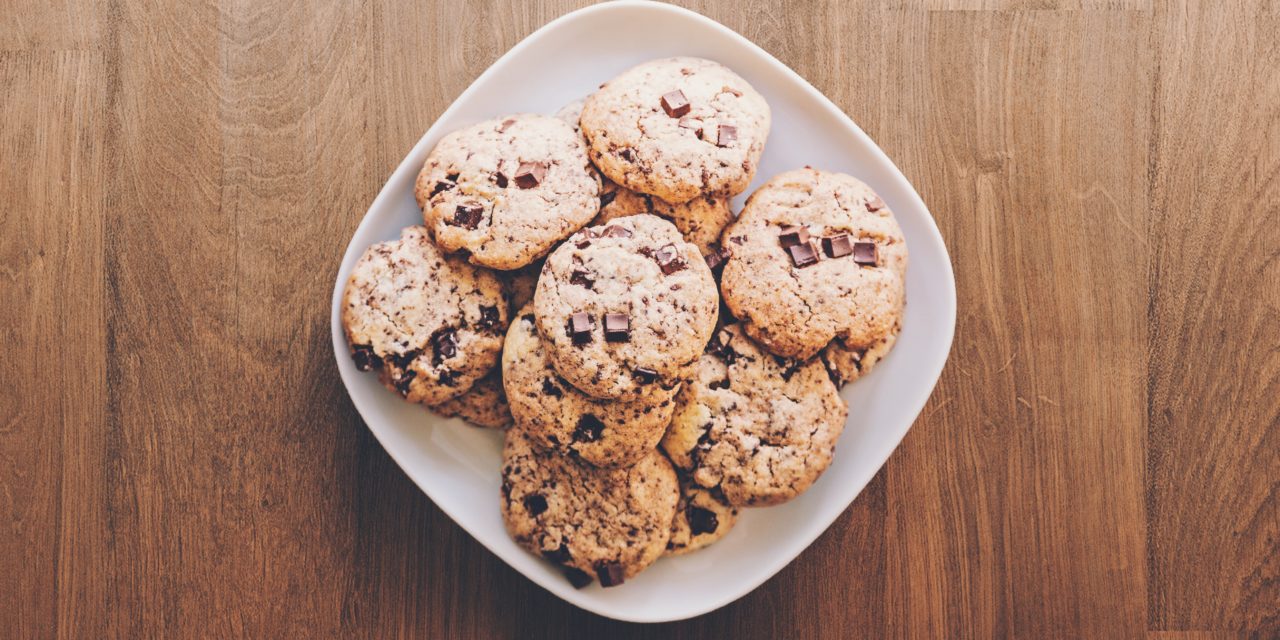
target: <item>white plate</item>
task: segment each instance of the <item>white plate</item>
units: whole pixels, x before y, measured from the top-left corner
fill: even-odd
[[[332,336],[338,368],[355,406],[375,436],[414,482],[445,512],[495,554],[536,583],[577,606],[616,619],[644,622],[678,620],[714,610],[750,592],[794,559],[846,509],[898,445],[929,397],[949,352],[955,324],[955,288],[948,254],[933,220],[918,194],[882,151],[847,116],[797,74],[748,40],[704,16],[665,4],[619,0],[569,13],[536,31],[492,65],[443,113],[405,158],[375,200],[348,246],[335,283],[332,307]],[[674,55],[692,55],[720,61],[747,79],[771,104],[773,129],[753,188],[773,174],[806,165],[850,173],[871,185],[896,213],[910,248],[906,312],[898,345],[869,376],[843,389],[852,411],[832,465],[807,493],[782,506],[746,511],[733,531],[717,544],[688,556],[663,559],[622,587],[574,589],[552,565],[523,551],[506,535],[499,509],[500,434],[439,418],[383,389],[372,375],[358,373],[349,356],[339,317],[341,292],[352,267],[368,245],[396,237],[402,228],[422,221],[414,200],[412,184],[430,149],[445,133],[481,120],[517,112],[552,113],[637,62]]]

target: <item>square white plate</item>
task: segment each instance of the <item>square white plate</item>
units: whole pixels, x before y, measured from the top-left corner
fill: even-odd
[[[620,1],[598,5],[567,14],[536,31],[493,64],[436,121],[407,156],[378,195],[349,244],[335,283],[332,307],[332,337],[338,368],[353,402],[375,436],[414,482],[445,512],[485,546],[534,582],[579,607],[616,619],[644,622],[678,620],[714,610],[748,593],[793,560],[845,510],[899,444],[928,398],[948,356],[955,323],[955,288],[948,254],[932,217],[914,189],[881,150],[847,116],[797,74],[751,42],[722,25],[689,10],[643,1]],[[765,96],[772,108],[773,128],[755,181],[748,193],[771,175],[805,165],[850,173],[871,185],[896,213],[910,248],[906,311],[901,335],[893,352],[867,377],[847,386],[842,393],[852,409],[833,464],[808,492],[783,506],[746,511],[733,531],[717,544],[689,556],[662,559],[635,579],[619,587],[575,590],[552,565],[523,551],[506,535],[499,508],[501,434],[438,417],[387,392],[372,375],[358,373],[349,356],[339,317],[341,292],[352,267],[368,245],[396,237],[403,227],[422,222],[413,194],[413,182],[430,149],[445,133],[485,119],[522,111],[551,114],[637,62],[675,55],[692,55],[720,61],[744,77]]]

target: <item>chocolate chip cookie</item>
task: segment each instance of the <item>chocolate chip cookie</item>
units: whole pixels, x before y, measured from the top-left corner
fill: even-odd
[[[598,211],[599,180],[588,160],[582,137],[560,119],[523,113],[484,122],[446,135],[430,153],[416,182],[415,195],[438,244],[448,252],[466,252],[471,263],[501,270],[513,270],[539,259],[558,242],[589,222]]]
[[[865,184],[848,175],[805,168],[777,175],[752,194],[739,218],[724,231],[725,246],[733,256],[724,267],[721,282],[725,303],[751,336],[780,356],[808,359],[833,344],[840,345],[828,352],[828,361],[844,381],[866,372],[868,363],[853,354],[869,352],[898,331],[905,299],[906,243],[895,218],[883,201]]]
[[[376,371],[382,383],[411,401],[435,406],[465,392],[496,366],[508,322],[508,309],[500,281],[490,272],[475,268],[459,258],[442,255],[424,226],[404,228],[399,239],[376,244],[368,248],[354,267],[344,290],[342,321],[356,367],[363,371]]]
[[[555,369],[572,385],[592,397],[604,399],[662,396],[690,374],[713,330],[718,312],[718,295],[712,273],[696,247],[684,241],[675,227],[661,218],[644,214],[620,218],[605,226],[588,228],[573,235],[548,257],[536,289],[534,303],[537,322]]]
[[[674,391],[669,391],[665,397],[654,397],[655,402],[604,401],[585,396],[560,377],[552,367],[530,306],[522,310],[512,323],[507,335],[502,358],[503,378],[515,419],[532,441],[541,448],[577,457],[593,465],[605,467],[629,466],[645,456],[658,444],[672,415]]]
[[[705,256],[717,251],[722,231],[734,218],[728,198],[701,195],[685,203],[673,205],[653,196],[636,192],[605,179],[602,184],[600,212],[591,225],[602,225],[622,217],[644,213],[656,215],[672,222],[687,241],[697,246]]]
[[[672,533],[667,545],[666,555],[680,555],[700,549],[724,537],[736,522],[738,510],[727,503],[717,490],[700,487],[681,473],[680,482],[681,495],[672,524]]]
[[[694,484],[707,489],[718,489],[729,504],[741,507],[780,504],[806,491],[830,463],[836,442],[844,427],[848,410],[819,360],[802,362],[771,355],[746,336],[737,323],[719,329],[699,362],[697,374],[677,395],[675,415],[662,444],[674,464],[686,472]]]
[[[604,469],[591,466],[564,455],[538,450],[519,427],[508,430],[503,453],[501,510],[508,532],[520,546],[561,566],[575,586],[584,586],[597,578],[604,587],[616,586],[637,574],[662,555],[671,532],[671,525],[679,495],[677,476],[669,461],[655,449],[630,468]]]
[[[770,128],[770,109],[762,96],[745,80],[719,63],[703,59],[683,57],[657,60],[638,65],[604,84],[598,91],[587,98],[579,123],[589,142],[591,159],[606,177],[630,189],[658,197],[670,203],[683,203],[703,194],[726,198],[744,190],[753,178]]]
[[[458,417],[471,424],[482,427],[494,429],[503,429],[509,427],[512,421],[511,413],[502,384],[501,370],[498,366],[493,371],[478,381],[466,392],[441,404],[430,407],[434,412],[444,417]]]

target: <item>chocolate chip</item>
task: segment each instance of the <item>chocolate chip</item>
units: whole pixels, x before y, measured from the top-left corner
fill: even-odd
[[[732,236],[730,239],[733,243],[742,246],[746,241],[746,237],[741,235],[736,236]]]
[[[708,266],[713,272],[722,267],[728,260],[731,256],[727,248],[719,247],[703,257]]]
[[[631,148],[624,148],[617,152],[619,156],[626,161],[631,162],[634,158],[633,152]]]
[[[860,241],[853,244],[853,258],[855,262],[860,265],[878,266],[878,249],[876,243],[869,241]]]
[[[469,229],[476,229],[482,218],[484,210],[482,205],[478,203],[466,203],[456,207],[452,220],[449,224],[453,226],[460,226]]]
[[[570,316],[568,329],[570,337],[575,344],[584,344],[590,342],[592,338],[593,321],[590,315],[584,312],[576,312]]]
[[[788,251],[796,268],[804,268],[816,264],[819,260],[819,256],[817,251],[813,242],[810,241],[803,244],[799,244],[789,247]]]
[[[542,394],[555,397],[562,397],[563,393],[559,386],[549,378],[544,378],[542,385]]]
[[[499,188],[506,188],[508,185],[508,178],[500,171],[493,173],[492,179]]]
[[[571,274],[570,279],[570,283],[590,289],[593,289],[595,281],[591,274],[586,271],[575,269]]]
[[[730,365],[736,358],[736,353],[729,347],[733,339],[733,335],[729,330],[721,329],[714,334],[708,343],[705,350],[709,353],[719,356],[724,357],[726,353],[732,354],[725,358]]]
[[[429,197],[433,198],[440,193],[447,190],[453,189],[457,185],[452,181],[438,181],[435,185],[430,193]]]
[[[506,119],[496,128],[497,132],[502,133],[506,131],[510,126],[516,122],[514,119]]]
[[[451,387],[455,386],[460,375],[459,373],[448,369],[441,369],[437,376],[439,384]]]
[[[521,321],[522,320],[530,325],[534,325],[536,321],[535,315],[531,313],[527,313],[521,316]]]
[[[406,369],[420,354],[420,350],[409,350],[402,353],[396,354],[389,354],[388,358],[396,368]]]
[[[418,373],[414,370],[406,370],[397,374],[394,380],[394,386],[402,396],[407,397],[410,391],[410,386],[412,381]]]
[[[668,244],[657,250],[654,254],[654,258],[664,274],[669,275],[686,268],[686,263],[679,255],[678,250],[674,244]]]
[[[602,208],[606,207],[614,201],[617,195],[617,191],[615,190],[613,191],[605,192],[600,195],[600,207]]]
[[[722,380],[709,383],[709,388],[713,390],[722,389],[728,389],[730,386],[730,382],[727,377]]]
[[[578,569],[570,567],[563,568],[563,573],[572,586],[578,589],[584,588],[592,583],[593,579],[586,573]]]
[[[853,250],[851,241],[847,234],[840,234],[835,236],[823,237],[822,242],[823,251],[831,258],[839,258],[850,254]]]
[[[629,317],[625,314],[618,314],[610,313],[604,315],[604,330],[606,340],[610,342],[626,342],[630,340],[630,334]]]
[[[375,353],[371,345],[355,345],[353,348],[352,357],[356,366],[359,371],[366,372],[374,368],[381,368],[382,364],[381,358]]]
[[[694,535],[713,533],[718,529],[718,516],[712,511],[695,506],[690,505],[686,510],[686,514],[690,527],[691,533]]]
[[[697,137],[701,138],[703,133],[703,122],[697,118],[685,117],[680,120],[678,124],[680,128],[688,129],[692,130]]]
[[[482,305],[480,308],[480,319],[477,325],[482,329],[487,330],[491,330],[499,326],[500,320],[500,315],[496,306],[486,306]]]
[[[446,175],[446,181],[452,182],[456,184],[461,174],[454,172],[456,173],[450,173]]]
[[[575,246],[579,249],[585,249],[589,247],[591,243],[589,239],[582,239],[575,243]]]
[[[638,367],[633,372],[634,377],[640,384],[651,384],[656,381],[658,377],[658,373],[654,370],[642,367]]]
[[[573,436],[574,440],[580,442],[594,442],[599,440],[605,427],[604,423],[598,418],[591,414],[584,414],[578,421]]]
[[[737,137],[736,127],[732,125],[719,124],[717,131],[717,139],[716,144],[720,147],[727,147],[731,144],[736,141]]]
[[[633,236],[633,232],[629,229],[625,227],[617,225],[609,225],[600,232],[600,235],[604,237],[623,238],[629,238]]]
[[[603,562],[597,564],[595,568],[599,580],[602,587],[611,587],[623,584],[624,580],[624,572],[620,564],[616,562]]]
[[[431,340],[434,351],[434,363],[438,365],[444,360],[455,357],[457,353],[458,342],[455,330],[447,327],[437,331],[433,336]]]
[[[660,100],[662,107],[669,117],[678,118],[688,114],[691,108],[690,104],[681,90],[675,90],[663,95]]]
[[[799,369],[802,363],[795,359],[774,355],[773,358],[776,364],[782,369],[781,376],[784,381],[789,381]]]
[[[547,163],[543,162],[521,162],[514,177],[516,185],[521,189],[530,189],[536,187],[544,180],[547,169]]]
[[[548,550],[543,550],[542,554],[544,558],[554,563],[563,565],[571,561],[572,557],[571,553],[566,544],[562,542],[560,546],[556,549]]]
[[[545,497],[539,494],[530,494],[525,497],[523,501],[525,508],[531,515],[535,517],[545,512],[548,507]]]
[[[872,199],[866,203],[866,209],[870,212],[875,212],[882,209],[886,206],[883,200],[877,195],[873,195]]]
[[[806,243],[810,240],[810,235],[806,227],[799,225],[791,225],[782,228],[779,234],[779,241],[783,249],[788,249],[793,246]]]

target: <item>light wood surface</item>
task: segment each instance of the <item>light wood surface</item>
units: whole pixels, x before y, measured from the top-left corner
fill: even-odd
[[[654,637],[1185,637],[1280,633],[1280,4],[1273,0],[894,0],[790,2],[707,0],[689,5],[746,35],[799,72],[850,114],[895,160],[932,209],[953,256],[960,304],[955,347],[935,394],[899,450],[851,508],[809,550],[760,589],[721,610],[689,622],[643,627],[616,623],[574,609],[522,578],[459,529],[410,483],[361,424],[332,367],[326,310],[341,251],[385,178],[443,108],[504,50],[580,2],[221,2],[16,0],[0,9],[0,634],[9,637]]]

